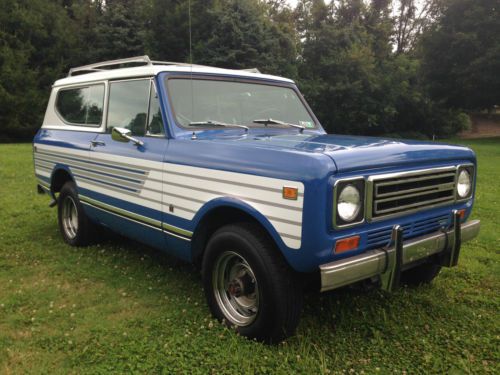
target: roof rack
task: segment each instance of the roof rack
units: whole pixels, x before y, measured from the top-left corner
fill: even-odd
[[[75,73],[81,72],[81,73],[85,72],[89,73],[121,68],[120,64],[121,65],[130,64],[136,64],[136,63],[150,66],[157,65],[166,65],[185,66],[189,67],[193,66],[198,67],[210,67],[208,66],[195,64],[174,62],[166,61],[160,61],[152,60],[146,55],[143,56],[133,57],[121,59],[105,61],[103,62],[91,64],[73,68],[69,69],[68,77],[75,75]],[[261,73],[257,68],[252,68],[250,69],[242,69],[242,71],[246,71],[254,73]],[[118,66],[119,67],[110,68],[114,66]]]

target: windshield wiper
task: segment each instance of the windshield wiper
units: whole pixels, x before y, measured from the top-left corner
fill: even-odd
[[[217,121],[207,120],[205,121],[191,122],[190,121],[189,126],[205,126],[226,127],[234,127],[246,129],[244,130],[248,133],[249,127],[245,126],[246,125],[232,124]]]
[[[305,127],[297,124],[289,123],[270,118],[268,119],[259,119],[253,120],[253,123],[263,124],[266,126],[271,125],[269,124],[276,125],[282,125],[296,128],[300,129],[300,133],[304,132]]]

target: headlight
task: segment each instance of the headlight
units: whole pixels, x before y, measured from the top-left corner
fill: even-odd
[[[334,192],[335,196],[334,217],[334,226],[338,228],[363,222],[364,218],[364,202],[365,182],[363,178],[351,179],[341,180],[336,183]]]
[[[463,169],[459,171],[457,182],[457,188],[456,186],[458,197],[461,199],[467,198],[470,195],[472,187],[472,178],[470,173],[468,169]]]
[[[361,208],[361,200],[360,193],[357,188],[349,184],[343,188],[339,195],[337,206],[338,213],[340,217],[343,221],[350,222],[354,220],[357,216]]]

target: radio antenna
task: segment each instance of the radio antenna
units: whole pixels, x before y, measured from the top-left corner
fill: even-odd
[[[192,67],[193,62],[192,55],[192,29],[191,10],[191,0],[188,0],[188,13],[189,41],[189,61]]]
[[[191,97],[191,121],[196,121],[194,114],[194,102],[193,79],[193,66],[192,43],[192,29],[191,6],[191,0],[188,0],[188,16],[189,38],[189,55],[190,71],[190,75]],[[193,136],[195,136],[195,134],[193,131]]]

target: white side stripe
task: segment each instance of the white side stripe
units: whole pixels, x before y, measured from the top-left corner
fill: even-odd
[[[51,177],[51,174],[48,172],[39,168],[35,168],[35,172],[37,175],[49,178]]]
[[[222,197],[231,197],[243,201],[266,217],[280,235],[287,246],[298,249],[301,245],[304,185],[300,182],[219,170],[168,163],[82,150],[78,150],[62,147],[36,144],[35,161],[35,169],[38,176],[50,177],[50,172],[56,163],[67,165],[75,176],[77,185],[86,189],[132,203],[167,213],[190,221],[204,204],[214,199]],[[299,194],[297,201],[282,199],[282,189],[285,185],[297,187]],[[174,208],[173,213],[168,209],[171,204]],[[138,172],[125,171],[124,167]],[[137,182],[126,180],[119,177],[136,180]]]

